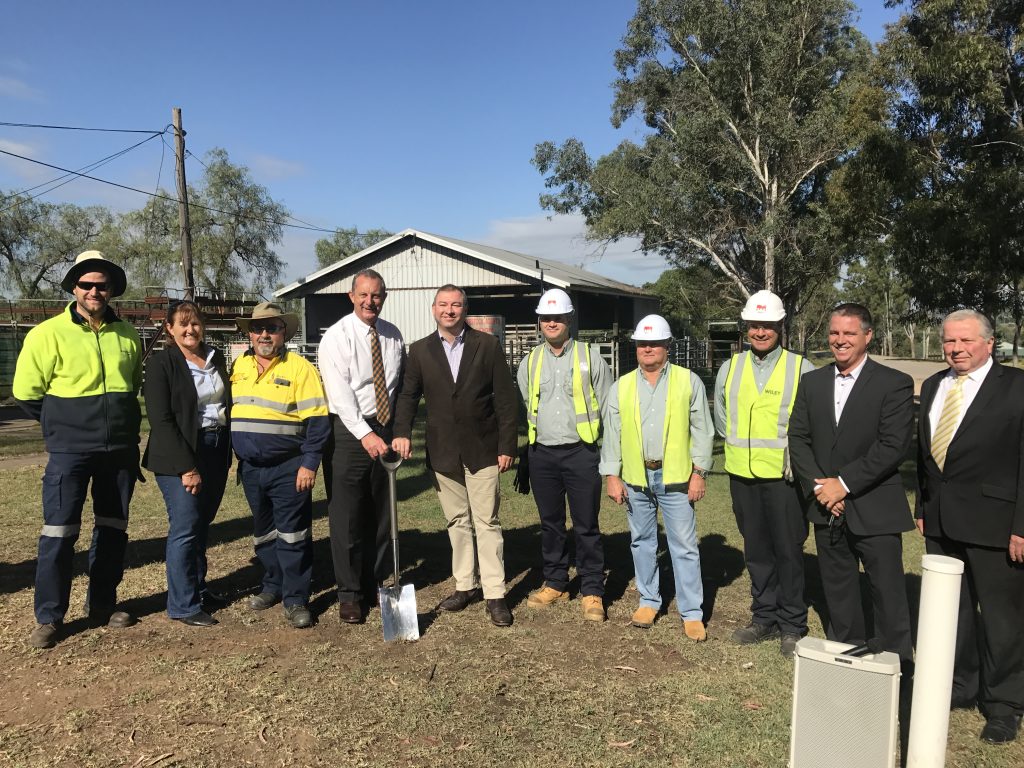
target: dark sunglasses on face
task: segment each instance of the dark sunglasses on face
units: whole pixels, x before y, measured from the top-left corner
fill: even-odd
[[[76,285],[79,289],[88,293],[89,292],[94,289],[102,293],[106,293],[109,289],[109,284],[105,282],[76,281]]]
[[[252,322],[249,326],[250,332],[259,334],[266,332],[273,334],[282,333],[285,329],[284,325],[276,323],[270,323]]]

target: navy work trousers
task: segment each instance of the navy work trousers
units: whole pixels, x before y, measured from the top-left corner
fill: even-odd
[[[604,555],[599,523],[599,512],[601,500],[601,479],[598,469],[599,452],[595,445],[580,442],[565,446],[547,446],[536,443],[530,446],[529,463],[530,482],[540,516],[542,539],[543,577],[546,585],[559,591],[567,591],[569,556],[566,523],[566,498],[575,538],[577,572],[580,578],[580,595],[604,596]]]
[[[43,475],[42,498],[44,525],[39,539],[35,594],[35,617],[39,624],[62,623],[69,607],[74,549],[80,532],[84,503],[91,484],[95,520],[88,558],[89,582],[88,613],[110,612],[116,604],[116,590],[123,577],[129,507],[138,473],[138,448],[133,447],[116,451],[89,453],[51,453]]]
[[[744,557],[751,581],[751,610],[753,623],[768,626],[777,625],[781,632],[803,636],[807,630],[807,608],[804,595],[803,546],[809,528],[797,487],[781,479],[748,479],[730,475],[730,486],[733,509],[739,530],[744,540]]]
[[[254,550],[264,569],[262,592],[281,596],[285,606],[308,604],[311,588],[313,554],[312,533],[312,491],[297,493],[295,484],[302,457],[296,456],[273,466],[255,466],[247,461],[240,461],[238,469],[245,494],[254,518]]]

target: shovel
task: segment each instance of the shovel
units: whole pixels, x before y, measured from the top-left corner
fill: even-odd
[[[399,580],[399,560],[396,473],[402,462],[401,456],[390,462],[382,455],[379,460],[388,474],[391,538],[393,555],[394,581],[391,587],[380,586],[378,590],[379,605],[382,619],[384,638],[386,642],[398,639],[412,641],[420,639],[415,591],[413,584],[400,585]]]

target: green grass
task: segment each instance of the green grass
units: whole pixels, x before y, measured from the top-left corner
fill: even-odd
[[[210,538],[211,587],[237,596],[212,630],[193,630],[165,618],[163,552],[167,515],[154,481],[138,486],[133,504],[127,570],[120,596],[143,621],[128,630],[88,629],[79,619],[85,591],[85,553],[76,556],[69,638],[47,653],[25,646],[32,620],[32,583],[39,522],[39,467],[1,472],[0,605],[0,764],[15,766],[179,765],[188,766],[294,765],[299,766],[783,766],[787,760],[793,666],[772,643],[754,647],[735,647],[727,638],[748,619],[749,588],[724,476],[714,475],[698,516],[706,593],[715,597],[707,644],[686,641],[673,607],[649,632],[627,626],[636,604],[624,511],[607,501],[602,513],[608,572],[609,621],[601,626],[581,620],[578,600],[539,612],[525,607],[525,595],[539,585],[539,527],[532,499],[515,493],[504,475],[502,505],[507,573],[517,622],[507,631],[491,627],[480,604],[452,616],[431,611],[450,590],[450,554],[442,516],[420,460],[402,467],[399,484],[404,581],[415,583],[423,636],[416,644],[385,644],[376,610],[364,626],[340,625],[335,611],[322,482],[318,480],[314,524],[316,554],[314,610],[321,613],[317,627],[301,633],[286,626],[278,608],[254,615],[245,608],[243,596],[258,584],[259,570],[252,562],[250,515],[239,489],[231,484]],[[983,722],[977,713],[954,712],[951,721],[948,766],[1018,766],[1024,763],[1024,744],[989,748],[976,739]],[[906,536],[907,569],[918,574],[922,542]],[[820,598],[813,547],[808,541],[807,558],[812,599]],[[821,635],[819,615],[811,610],[811,633]],[[661,583],[672,586],[666,563]]]

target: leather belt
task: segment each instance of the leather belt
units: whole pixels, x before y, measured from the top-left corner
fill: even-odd
[[[662,460],[645,460],[644,464],[647,469],[653,470],[657,470],[662,468]]]

